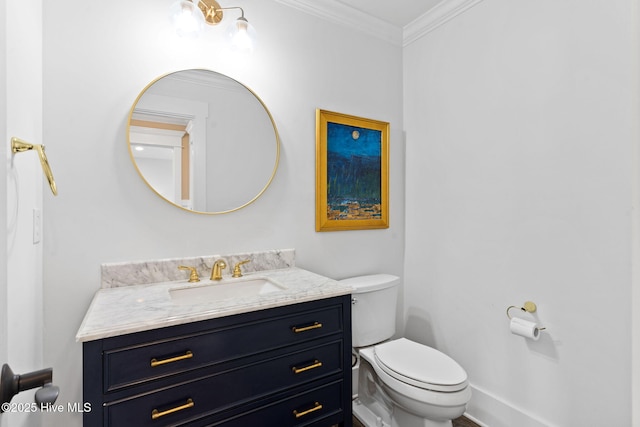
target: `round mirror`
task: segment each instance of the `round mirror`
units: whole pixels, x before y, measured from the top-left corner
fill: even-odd
[[[276,172],[279,158],[279,137],[273,118],[262,101],[246,86],[222,74],[207,70],[184,70],[165,75],[151,82],[138,96],[129,114],[128,141],[131,158],[139,174],[154,192],[176,206],[194,212],[210,214],[227,213],[244,207],[256,200],[268,187]]]

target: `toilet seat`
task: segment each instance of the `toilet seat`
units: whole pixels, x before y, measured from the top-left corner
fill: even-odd
[[[395,340],[374,346],[374,357],[380,368],[386,373],[397,380],[422,389],[444,392],[455,392],[466,388],[468,384],[466,372],[455,360],[435,349],[409,340],[405,338]]]

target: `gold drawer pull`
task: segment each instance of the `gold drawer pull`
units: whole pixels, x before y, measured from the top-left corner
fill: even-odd
[[[297,374],[313,369],[317,368],[322,367],[322,362],[318,361],[319,360],[314,360],[314,363],[310,365],[304,367],[298,368],[294,366],[293,368],[292,366],[292,371],[296,374]]]
[[[151,413],[151,418],[154,419],[154,420],[167,415],[180,411],[193,407],[195,405],[192,399],[190,397],[184,405],[181,405],[174,408],[166,410],[161,412],[156,409],[154,409]]]
[[[305,411],[299,412],[297,410],[293,410],[293,414],[294,414],[296,418],[300,418],[304,416],[314,412],[322,409],[324,407],[319,402],[315,402],[314,407]]]
[[[316,322],[314,322],[314,324],[309,326],[303,327],[295,327],[297,326],[292,327],[292,331],[295,333],[299,333],[311,330],[316,329],[322,328],[322,323]]]
[[[155,358],[151,359],[150,363],[151,367],[155,367],[175,362],[182,360],[189,359],[193,357],[193,353],[191,351],[187,351],[184,355],[174,357],[162,360],[158,360]]]

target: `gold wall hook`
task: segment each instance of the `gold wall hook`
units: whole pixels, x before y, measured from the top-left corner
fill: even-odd
[[[20,139],[16,137],[11,137],[11,143],[12,153],[18,153],[31,150],[36,150],[38,154],[43,171],[47,179],[52,192],[57,197],[57,189],[55,181],[49,164],[45,153],[45,149],[44,145],[38,144],[32,144]]]

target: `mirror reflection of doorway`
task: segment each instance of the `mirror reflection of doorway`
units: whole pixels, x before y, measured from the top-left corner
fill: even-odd
[[[189,121],[167,117],[157,117],[149,118],[140,117],[131,119],[130,138],[134,156],[138,167],[145,176],[152,187],[165,198],[174,201],[187,209],[193,209],[191,190],[191,163]]]

